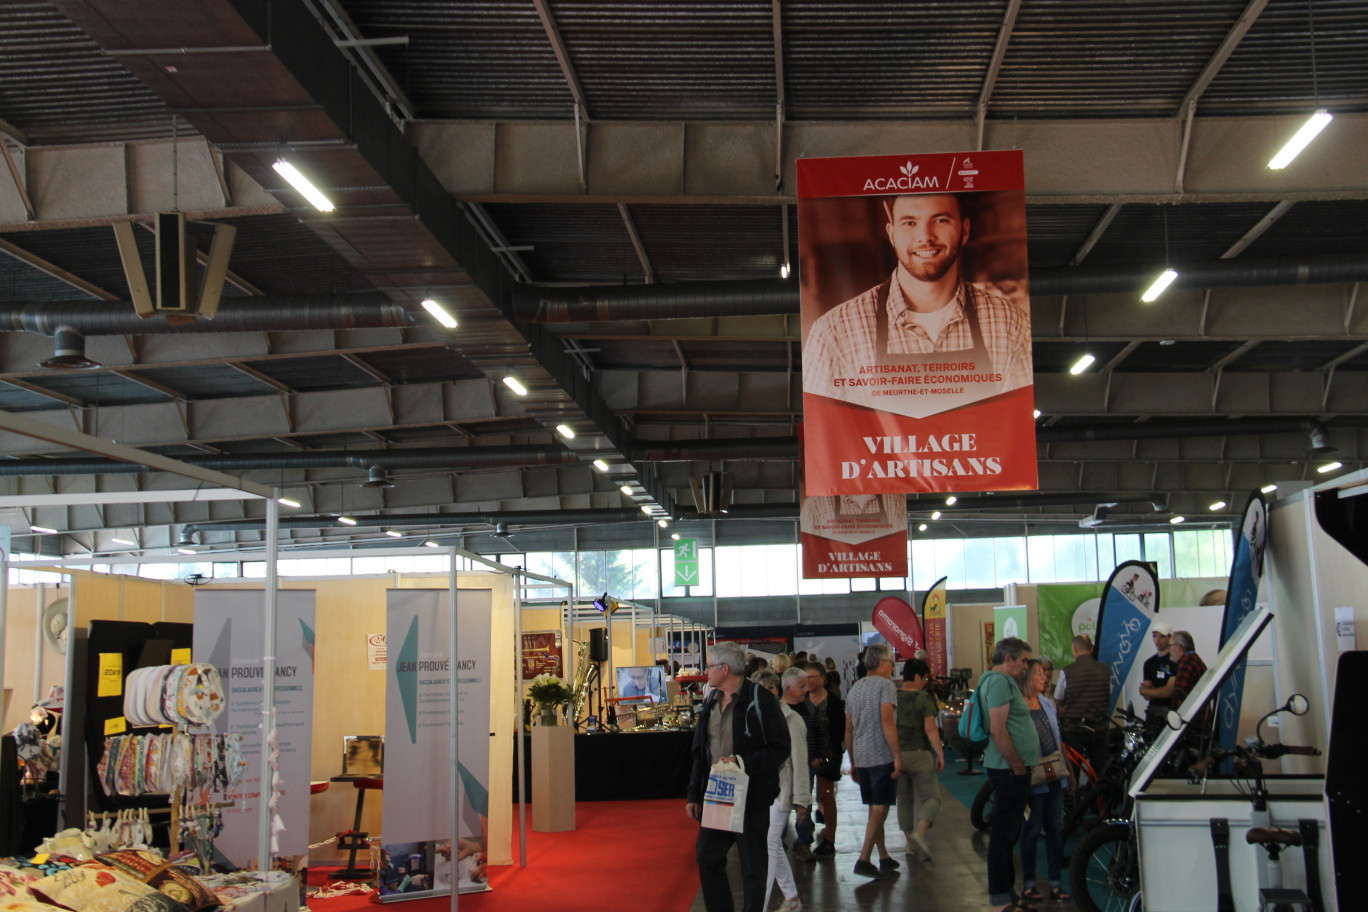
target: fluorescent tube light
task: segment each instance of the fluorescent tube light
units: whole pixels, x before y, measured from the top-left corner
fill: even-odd
[[[634,493],[630,485],[625,484],[620,487],[620,491],[626,496],[630,496]]]
[[[334,204],[291,163],[283,159],[278,159],[273,166],[274,170],[287,180],[287,182],[317,209],[323,212],[330,212],[335,209]]]
[[[1268,494],[1273,492],[1277,490],[1278,486],[1275,484],[1269,484],[1264,486],[1260,488],[1261,493]]]
[[[668,520],[663,518],[657,520],[658,527],[664,528],[668,527]]]
[[[503,378],[503,383],[516,394],[519,396],[525,396],[528,390],[514,377],[510,375]]]
[[[1337,470],[1343,467],[1343,463],[1339,461],[1333,461],[1317,468],[1317,472],[1321,474],[1326,474]]]
[[[1227,507],[1227,502],[1223,501],[1218,501],[1209,505],[1209,510],[1213,511],[1213,512]]]
[[[641,505],[641,509],[643,513],[649,516],[653,511],[652,505],[648,504]]]
[[[277,503],[288,508],[296,509],[301,507],[301,503],[295,500],[285,497],[277,498]]]
[[[951,495],[947,497],[945,502],[946,506],[952,506],[956,504],[958,499],[956,495]]]
[[[787,279],[790,272],[790,268],[788,262],[781,265],[780,271],[781,279]]]
[[[1315,112],[1297,132],[1268,163],[1268,168],[1276,170],[1286,168],[1330,122],[1334,117],[1323,108]]]
[[[601,472],[607,473],[609,466],[603,459],[595,459],[592,464]]]
[[[118,537],[114,537],[110,539],[111,543],[133,547],[136,547],[136,542]]]
[[[931,514],[931,519],[936,520],[940,519],[942,514],[938,509]]]
[[[452,330],[458,326],[456,319],[449,314],[438,302],[431,298],[426,298],[421,301],[421,306],[431,315],[444,327]]]
[[[1166,268],[1154,281],[1141,298],[1142,302],[1149,303],[1155,301],[1169,286],[1178,276],[1177,271],[1171,268]]]
[[[386,535],[393,538],[403,538],[403,533],[393,529],[390,529],[385,532]]]
[[[562,436],[567,439],[574,439],[575,433],[570,427],[564,424],[558,424],[555,429]]]
[[[924,523],[918,525],[918,530],[923,532],[927,530],[928,526]]]
[[[37,525],[31,525],[30,528],[32,532],[43,534],[57,534],[58,530],[54,528],[45,527]]]
[[[1077,375],[1087,370],[1096,360],[1095,356],[1091,354],[1085,354],[1068,370],[1071,375]]]
[[[680,540],[680,534],[678,533],[672,533],[671,535],[671,539],[674,540]]]
[[[357,525],[357,520],[351,517],[343,515],[344,516],[338,516],[337,521],[342,524],[350,526],[354,526]]]
[[[1185,522],[1185,517],[1180,515],[1178,516],[1170,517],[1169,523],[1176,525]]]
[[[1037,419],[1041,416],[1042,412],[1038,409],[1033,409],[1033,419]]]
[[[436,548],[440,547],[439,543],[433,540],[427,540],[423,542],[424,547]]]
[[[177,553],[184,555],[195,555],[197,552],[192,549],[188,548],[176,548]]]

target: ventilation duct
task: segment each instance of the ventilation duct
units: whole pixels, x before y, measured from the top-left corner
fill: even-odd
[[[376,489],[391,488],[395,485],[390,477],[388,472],[383,466],[377,465],[372,465],[369,470],[367,481],[362,483],[360,487]]]
[[[514,301],[514,313],[520,320],[551,323],[796,314],[799,310],[799,287],[796,280],[765,279],[745,281],[674,283],[570,288],[519,286]],[[1340,283],[1368,281],[1368,255],[1339,255],[1316,257],[1217,260],[1174,264],[1179,273],[1176,288],[1217,288]],[[1128,264],[1116,266],[1090,266],[1031,269],[1029,291],[1034,296],[1128,293],[1141,294],[1161,267],[1150,264]]]
[[[100,367],[99,363],[86,357],[84,335],[67,326],[59,326],[54,332],[54,355],[40,363],[43,368],[65,370],[85,370]]]
[[[158,317],[144,319],[136,314],[130,302],[102,301],[33,302],[15,305],[0,305],[0,331],[25,331],[45,335],[76,334],[80,336],[242,332],[399,327],[413,324],[413,314],[378,292],[351,295],[300,295],[226,298],[220,303],[215,318],[173,323]]]
[[[696,511],[700,516],[711,516],[728,513],[731,497],[731,488],[723,473],[717,472],[690,475],[690,484]]]
[[[764,437],[750,438],[674,441],[633,441],[628,450],[630,461],[659,462],[727,459],[760,460],[772,459],[776,460],[797,458],[801,450],[798,437]]]
[[[506,531],[516,526],[557,526],[637,522],[655,522],[635,509],[577,510],[509,511],[492,514],[468,513],[440,513],[426,514],[404,513],[348,514],[358,521],[355,529],[372,528],[423,528],[487,526],[494,532],[501,527]],[[264,531],[265,517],[186,524],[183,528],[183,537],[214,532]],[[280,516],[279,524],[280,529],[339,529],[336,514],[308,516]]]

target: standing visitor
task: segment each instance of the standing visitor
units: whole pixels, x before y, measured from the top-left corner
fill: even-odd
[[[907,840],[907,853],[920,849],[924,861],[930,862],[933,856],[926,838],[941,804],[940,789],[937,774],[944,769],[944,755],[937,722],[938,710],[935,700],[926,689],[931,674],[927,663],[918,659],[910,659],[904,663],[903,676],[904,682],[897,695],[896,724],[904,773],[897,781],[897,801],[898,823]]]
[[[990,735],[983,762],[988,779],[993,785],[993,812],[990,825],[987,858],[987,871],[989,902],[996,912],[1027,912],[1031,907],[1016,901],[1012,892],[1015,882],[1013,852],[1019,836],[1030,790],[1030,768],[1039,760],[1039,739],[1016,679],[1025,670],[1030,647],[1022,640],[1012,637],[998,641],[994,646],[991,669],[983,675],[974,695],[987,715]]]
[[[777,697],[790,734],[790,756],[779,769],[780,793],[771,806],[767,845],[769,864],[763,908],[768,908],[770,892],[776,881],[785,898],[776,912],[801,912],[801,905],[789,860],[784,848],[783,838],[791,808],[797,812],[800,821],[806,819],[811,802],[807,770],[808,760],[806,722],[783,698],[780,687],[797,670],[791,668],[782,679],[771,671],[757,673],[755,681]],[[800,671],[795,677],[804,677]]]
[[[1042,830],[1045,834],[1049,898],[1054,901],[1070,901],[1072,896],[1063,890],[1061,883],[1063,855],[1062,817],[1065,780],[1057,780],[1032,787],[1029,800],[1030,812],[1022,827],[1020,842],[1023,878],[1022,900],[1029,902],[1044,899],[1036,880],[1037,843]],[[1043,690],[1047,679],[1043,659],[1030,659],[1025,673],[1019,682],[1040,742],[1040,757],[1046,757],[1063,748],[1055,704]],[[1064,763],[1069,793],[1075,792],[1077,787],[1072,768]]]
[[[727,872],[727,854],[736,845],[743,889],[743,912],[763,912],[767,866],[766,844],[770,807],[780,793],[779,768],[790,755],[789,733],[778,701],[767,690],[741,676],[746,663],[744,650],[736,643],[722,642],[711,647],[706,672],[710,690],[700,710],[693,737],[692,751],[693,765],[687,795],[686,812],[693,820],[701,820],[704,791],[713,762],[739,760],[749,778],[742,833],[700,827],[695,850],[706,912],[732,912],[734,904]]]
[[[897,689],[891,678],[894,665],[892,647],[880,642],[866,648],[864,662],[867,675],[854,683],[846,699],[846,714],[845,746],[851,757],[852,778],[859,784],[862,802],[870,809],[862,848],[853,873],[871,877],[890,875],[901,865],[889,856],[885,843],[884,826],[890,807],[896,803],[898,777],[904,772],[896,728],[895,713]],[[872,852],[877,847],[881,861],[877,868],[872,862]]]
[[[808,861],[812,858],[811,848],[815,826],[810,814],[813,770],[809,760],[816,755],[814,723],[806,701],[807,685],[806,660],[799,660],[783,674],[781,700],[792,714],[803,722],[802,736],[805,744],[805,756],[796,773],[803,779],[802,793],[808,798],[796,812],[794,854],[799,860]],[[793,726],[790,719],[791,731]]]
[[[816,839],[816,846],[812,851],[813,858],[833,856],[837,821],[835,789],[841,775],[842,742],[846,725],[845,706],[839,695],[829,691],[826,686],[826,675],[821,668],[810,665],[806,671],[808,690],[806,700],[813,726],[813,755],[809,762],[815,775],[816,800],[824,827]]]
[[[1095,770],[1103,771],[1108,759],[1111,684],[1109,671],[1094,657],[1092,640],[1086,636],[1075,636],[1072,643],[1074,662],[1062,671],[1060,683],[1056,690],[1060,723],[1065,739],[1085,754]]]

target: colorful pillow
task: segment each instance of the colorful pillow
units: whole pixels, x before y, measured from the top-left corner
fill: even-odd
[[[79,912],[189,912],[182,904],[150,887],[114,869],[95,863],[88,863],[37,881],[29,886],[30,891],[40,899]]]
[[[54,912],[53,906],[31,899],[7,898],[0,898],[0,912]]]
[[[219,906],[219,901],[215,895],[196,880],[154,852],[139,850],[127,850],[103,854],[97,857],[98,862],[120,871],[172,898],[194,912]]]
[[[72,865],[54,858],[49,858],[41,864],[34,864],[30,859],[21,857],[0,858],[0,897],[14,895],[25,899],[29,899],[28,885],[47,876],[69,869]]]

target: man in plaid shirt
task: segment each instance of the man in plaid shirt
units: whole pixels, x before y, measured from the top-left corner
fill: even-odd
[[[899,195],[883,205],[888,219],[885,231],[900,263],[889,280],[826,313],[814,323],[803,350],[805,391],[887,410],[902,411],[890,401],[874,397],[890,393],[868,382],[871,365],[895,365],[874,373],[896,370],[896,365],[919,363],[963,372],[974,380],[955,382],[975,389],[968,402],[1032,384],[1029,317],[1009,300],[960,278],[959,256],[970,235],[970,224],[955,194]]]

